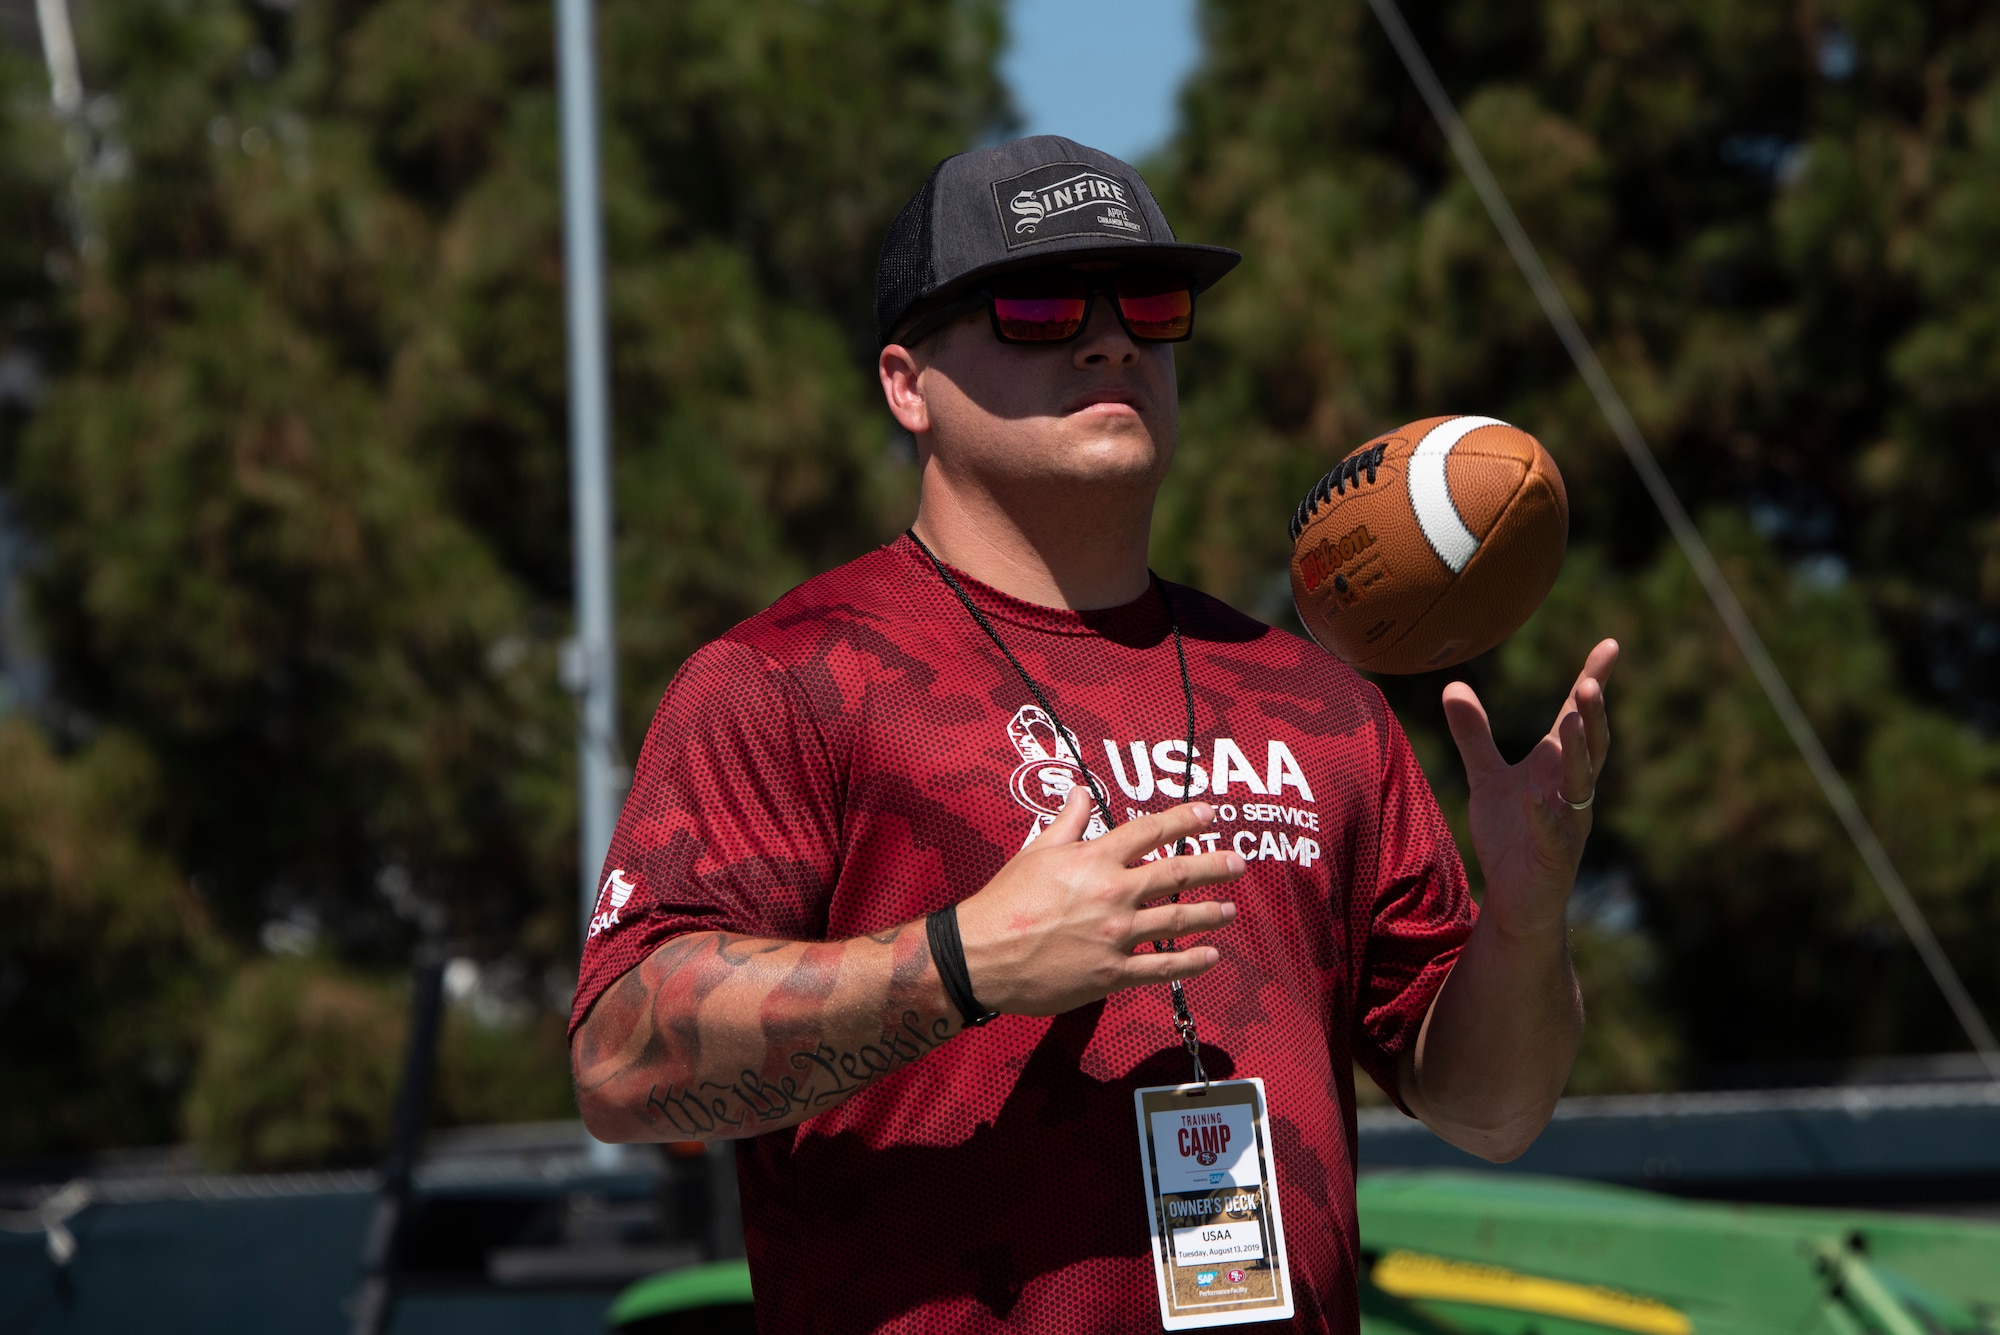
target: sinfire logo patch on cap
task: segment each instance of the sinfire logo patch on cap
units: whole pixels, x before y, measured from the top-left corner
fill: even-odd
[[[1152,240],[1136,190],[1120,177],[1080,163],[1050,163],[993,184],[993,196],[1009,250],[1058,238],[1082,235],[1100,235],[1140,241]]]

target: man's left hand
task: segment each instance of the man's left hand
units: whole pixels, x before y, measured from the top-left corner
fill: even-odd
[[[1471,686],[1456,681],[1445,688],[1443,700],[1447,721],[1466,768],[1470,789],[1469,814],[1473,847],[1487,884],[1484,911],[1504,935],[1530,936],[1563,931],[1568,899],[1592,821],[1592,803],[1610,740],[1605,688],[1620,648],[1608,638],[1594,646],[1550,730],[1520,762],[1509,766],[1496,746],[1487,715]]]

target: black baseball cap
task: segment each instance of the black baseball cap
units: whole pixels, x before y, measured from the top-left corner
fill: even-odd
[[[1145,182],[1131,165],[1100,151],[1058,136],[1033,136],[967,152],[943,160],[891,224],[877,264],[875,316],[880,347],[889,345],[896,329],[916,305],[963,290],[983,276],[1085,254],[1091,259],[1124,260],[1188,273],[1198,291],[1212,285],[1241,260],[1239,251],[1178,241]]]

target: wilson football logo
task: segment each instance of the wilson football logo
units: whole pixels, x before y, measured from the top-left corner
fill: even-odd
[[[1375,540],[1364,524],[1354,528],[1336,541],[1330,538],[1324,539],[1300,558],[1300,572],[1308,591],[1315,591],[1330,576],[1345,581],[1340,570],[1374,545]],[[1343,582],[1341,591],[1346,592]]]

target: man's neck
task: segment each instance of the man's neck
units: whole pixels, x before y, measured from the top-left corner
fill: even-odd
[[[1151,505],[1136,506],[1125,498],[1037,497],[1030,503],[1009,503],[985,493],[967,494],[927,478],[914,530],[944,563],[1013,597],[1042,606],[1084,611],[1119,606],[1142,596],[1150,584],[1147,557]]]

